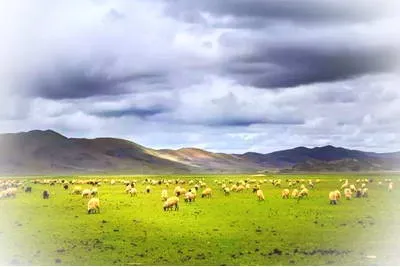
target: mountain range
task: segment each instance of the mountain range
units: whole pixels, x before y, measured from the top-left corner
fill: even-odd
[[[327,146],[311,148],[301,147],[264,154],[252,152],[241,154],[235,154],[215,153],[196,148],[166,149],[157,149],[148,148],[127,140],[112,138],[97,138],[93,139],[69,138],[51,130],[35,130],[27,132],[0,134],[0,175],[26,175],[104,173],[138,174],[159,173],[248,173],[273,171],[286,172],[337,172],[360,171],[382,171],[399,170],[400,152],[388,153],[382,153],[366,152],[331,146]]]

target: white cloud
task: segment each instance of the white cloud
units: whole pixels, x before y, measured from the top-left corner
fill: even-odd
[[[235,76],[224,73],[223,69],[232,56],[247,52],[264,43],[284,45],[291,42],[315,47],[324,46],[333,49],[347,47],[372,47],[380,45],[396,46],[400,43],[395,24],[399,17],[393,15],[372,21],[359,21],[347,24],[316,24],[299,27],[293,24],[275,22],[270,27],[257,29],[224,27],[217,26],[231,23],[235,18],[202,13],[203,18],[210,23],[187,22],[165,14],[165,1],[37,1],[33,3],[22,1],[0,2],[0,34],[3,40],[0,44],[0,88],[0,128],[2,132],[24,131],[34,129],[54,129],[68,136],[79,137],[111,136],[130,139],[147,146],[158,148],[174,148],[196,146],[214,151],[239,153],[249,151],[266,152],[298,146],[312,146],[330,144],[354,148],[379,151],[400,150],[399,134],[400,130],[400,93],[397,88],[400,81],[398,73],[371,74],[345,80],[296,86],[271,90],[257,88],[241,83]],[[57,88],[50,87],[44,92],[28,95],[22,93],[35,89],[33,82],[37,77],[52,78],[78,68],[95,75],[93,91],[66,97],[73,86],[56,97],[49,97]],[[95,77],[109,79],[138,73],[140,78],[126,82],[127,92],[99,92]],[[252,62],[252,68],[266,72],[274,65]]]

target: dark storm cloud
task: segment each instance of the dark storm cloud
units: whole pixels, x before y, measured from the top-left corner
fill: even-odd
[[[353,78],[368,74],[374,74],[392,71],[398,63],[398,55],[396,50],[390,47],[371,48],[359,46],[355,46],[350,48],[343,47],[339,47],[332,49],[323,47],[315,47],[314,45],[299,47],[289,45],[281,47],[261,47],[257,48],[249,54],[240,56],[230,60],[226,65],[225,70],[228,75],[232,75],[237,78],[239,82],[261,88],[274,88],[291,87],[308,84],[324,82],[331,82]]]
[[[177,18],[191,23],[195,22],[199,23],[204,22],[201,13],[208,13],[214,16],[230,16],[235,18],[226,23],[236,27],[245,26],[255,28],[265,26],[265,22],[278,21],[284,21],[310,23],[328,23],[335,22],[342,23],[358,21],[372,20],[379,17],[382,10],[378,8],[370,8],[379,5],[379,1],[373,0],[361,1],[357,0],[349,1],[339,1],[327,0],[323,1],[313,0],[299,0],[295,1],[291,0],[204,0],[200,1],[184,0],[165,0],[169,4],[166,13]]]
[[[91,112],[90,114],[95,115],[101,117],[112,118],[129,117],[133,116],[134,117],[138,117],[142,119],[145,119],[152,116],[170,111],[171,109],[168,107],[160,105],[153,105],[155,106],[143,107],[132,107],[125,109],[118,110],[106,111]]]
[[[98,73],[90,74],[87,70],[81,68],[61,69],[51,74],[47,73],[40,76],[33,82],[31,90],[27,93],[32,96],[37,96],[49,99],[74,99],[105,95],[113,95],[127,93],[132,91],[132,85],[142,84],[153,85],[163,83],[165,83],[167,79],[165,74],[157,72],[137,73],[115,77],[110,77],[110,75],[106,73]]]
[[[259,118],[261,119],[253,118],[250,117],[248,118],[232,117],[230,118],[222,118],[219,120],[215,120],[213,119],[204,123],[205,125],[212,126],[218,126],[223,127],[228,126],[241,127],[245,127],[257,124],[268,125],[300,125],[304,123],[304,121],[303,120],[295,119],[290,119],[290,118],[279,120],[265,119]]]

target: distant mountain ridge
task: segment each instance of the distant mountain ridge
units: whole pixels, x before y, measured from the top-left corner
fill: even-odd
[[[158,150],[146,147],[127,140],[112,138],[97,138],[93,139],[77,138],[69,138],[51,130],[34,130],[27,132],[0,134],[0,174],[5,175],[96,173],[133,173],[137,174],[146,173],[229,173],[262,172],[268,170],[287,172],[359,171],[399,170],[398,164],[400,160],[400,152],[388,153],[382,153],[366,152],[331,146],[327,146],[311,148],[301,147],[264,154],[253,152],[238,154],[215,153],[197,148],[165,149]]]

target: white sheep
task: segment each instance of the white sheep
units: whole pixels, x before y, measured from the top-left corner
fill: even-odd
[[[352,190],[348,188],[345,188],[344,191],[344,195],[347,200],[350,200],[352,197]]]
[[[258,189],[256,193],[257,197],[259,201],[264,201],[265,199],[263,192],[261,189]]]
[[[232,191],[236,191],[237,190],[237,186],[235,184],[231,186],[230,190]]]
[[[237,185],[236,192],[240,192],[244,190],[246,188],[242,185],[239,185],[238,187]]]
[[[309,193],[308,189],[306,188],[305,188],[301,190],[300,191],[298,195],[298,200],[299,200],[305,197],[308,197]]]
[[[82,193],[82,188],[79,186],[75,186],[72,191],[72,194],[74,194],[78,195]]]
[[[18,189],[14,187],[10,187],[12,188],[9,188],[6,190],[8,198],[9,197],[14,197],[15,199],[16,195],[16,194],[18,190]]]
[[[339,190],[335,190],[334,192],[336,193],[337,200],[340,200],[341,196],[341,194]]]
[[[390,193],[393,189],[393,182],[389,182],[388,186],[388,190]]]
[[[179,198],[175,196],[168,198],[164,203],[163,207],[164,211],[171,210],[174,206],[176,211],[177,210],[179,209]]]
[[[357,190],[354,184],[351,184],[349,187],[352,192],[356,192]]]
[[[229,187],[225,187],[223,188],[224,192],[225,195],[229,195],[230,193],[230,188]]]
[[[288,189],[283,189],[281,194],[282,198],[284,198],[288,199],[289,198],[290,190]]]
[[[96,196],[98,193],[98,189],[96,188],[92,188],[91,191],[91,193],[89,193],[93,196]]]
[[[161,199],[162,201],[166,201],[168,198],[168,193],[166,189],[163,189],[161,192]]]
[[[150,193],[151,191],[151,187],[149,185],[145,187],[147,188],[145,189],[147,193]]]
[[[196,193],[195,195],[194,193],[190,191],[186,193],[185,192],[185,196],[184,198],[185,202],[194,202],[196,197]]]
[[[100,202],[98,198],[93,198],[95,197],[91,198],[88,202],[87,208],[88,210],[88,214],[93,213],[98,213],[96,212],[100,213]]]
[[[361,193],[362,197],[367,198],[368,196],[368,188],[364,187],[366,188],[363,188]]]
[[[211,188],[207,188],[205,189],[204,189],[201,195],[202,198],[206,197],[210,198],[212,195],[212,190]]]
[[[131,197],[134,196],[138,195],[137,194],[137,189],[134,187],[130,189],[129,192]]]
[[[293,198],[297,198],[299,192],[298,189],[293,189],[291,196]]]
[[[329,198],[331,206],[332,204],[336,205],[337,203],[338,198],[336,197],[338,196],[337,191],[331,191],[329,194]]]
[[[91,190],[89,189],[84,189],[82,192],[82,197],[87,197],[88,199],[91,194]]]
[[[125,192],[128,193],[130,192],[128,191],[130,191],[132,187],[131,184],[128,184],[125,189]]]

